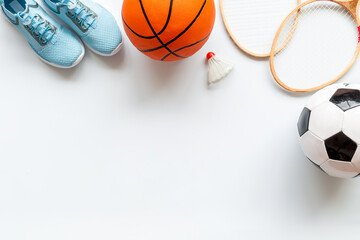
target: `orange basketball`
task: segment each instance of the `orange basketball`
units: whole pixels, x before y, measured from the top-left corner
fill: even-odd
[[[137,49],[146,55],[153,59],[163,61],[177,61],[191,56],[199,50],[203,46],[210,36],[214,24],[215,16],[215,7],[214,0],[124,0],[122,10],[122,14],[123,22],[126,33],[130,40]]]

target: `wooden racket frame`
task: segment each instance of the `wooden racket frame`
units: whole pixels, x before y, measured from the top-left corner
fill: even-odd
[[[228,34],[237,47],[245,53],[251,56],[259,58],[265,58],[270,57],[271,52],[270,52],[266,54],[261,54],[253,52],[247,49],[242,45],[240,43],[232,32],[229,26],[228,22],[226,18],[224,9],[223,4],[224,0],[220,0],[220,8],[222,19],[223,22]],[[281,48],[276,51],[279,51],[286,46],[286,42]],[[297,0],[297,4],[300,5],[301,1],[302,0]],[[294,28],[296,28],[296,24],[295,23]],[[241,0],[237,0],[239,1]]]
[[[294,92],[311,92],[316,91],[325,87],[335,82],[345,75],[352,67],[357,59],[360,52],[360,31],[359,34],[359,40],[356,51],[352,60],[348,67],[340,74],[333,79],[325,83],[311,88],[303,89],[293,88],[286,84],[280,79],[275,70],[274,61],[274,57],[279,51],[275,49],[278,39],[283,28],[292,15],[296,13],[301,11],[301,8],[305,6],[314,2],[327,1],[336,3],[340,5],[346,9],[350,13],[354,19],[356,24],[360,30],[359,10],[360,0],[310,0],[301,4],[294,9],[285,19],[280,26],[277,32],[272,45],[270,56],[270,66],[272,74],[276,82],[283,88],[289,91]],[[292,36],[296,28],[293,29],[290,35]],[[285,42],[287,42],[291,39],[289,39]]]

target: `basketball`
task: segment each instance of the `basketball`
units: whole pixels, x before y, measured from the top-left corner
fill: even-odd
[[[165,61],[175,61],[187,58],[196,53],[207,41],[211,33],[215,19],[215,7],[214,0],[124,0],[122,8],[122,16],[125,32],[134,46],[141,52],[154,60]]]

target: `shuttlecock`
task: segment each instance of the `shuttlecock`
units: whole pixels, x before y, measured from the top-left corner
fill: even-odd
[[[225,77],[230,73],[234,66],[235,65],[231,62],[219,58],[212,52],[207,53],[207,58],[209,67],[208,84],[211,85],[219,81]]]

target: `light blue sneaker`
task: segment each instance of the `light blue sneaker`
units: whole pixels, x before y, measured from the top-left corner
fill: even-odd
[[[100,5],[90,0],[43,0],[48,7],[62,20],[76,32],[87,46],[94,52],[100,55],[109,56],[116,54],[121,49],[123,41],[120,29],[114,17],[110,12]]]
[[[0,0],[1,8],[9,22],[13,24],[24,36],[32,48],[43,61],[53,66],[63,68],[69,68],[78,64],[82,59],[85,53],[84,48],[81,42],[71,31],[63,27],[52,18],[33,0]]]

